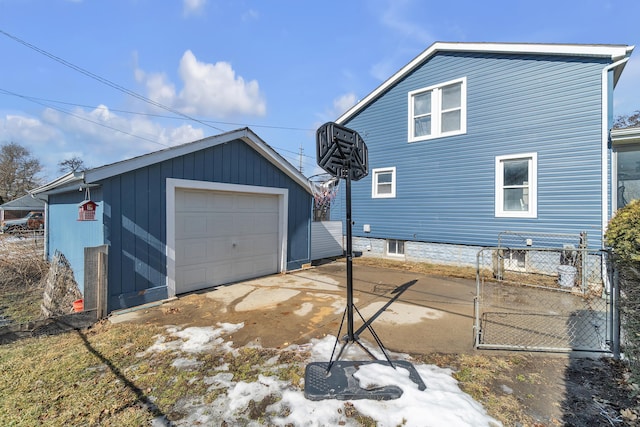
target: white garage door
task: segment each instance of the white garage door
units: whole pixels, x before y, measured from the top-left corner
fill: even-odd
[[[279,200],[277,195],[254,194],[220,191],[176,189],[176,224],[175,237],[176,293],[182,293],[278,272],[279,246]]]

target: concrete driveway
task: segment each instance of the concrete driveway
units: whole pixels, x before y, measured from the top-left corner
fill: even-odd
[[[337,336],[346,304],[346,264],[340,260],[308,269],[281,275],[274,275],[210,289],[187,295],[161,303],[115,314],[110,317],[112,322],[134,321],[165,325],[204,326],[220,323],[244,323],[245,327],[233,335],[232,340],[238,345],[253,343],[272,348],[286,347],[291,344],[304,344],[312,338],[320,338],[329,335]],[[475,292],[475,282],[471,280],[435,277],[409,272],[367,266],[353,265],[354,304],[365,320],[375,317],[371,325],[387,349],[397,352],[414,353],[463,353],[473,351],[473,299]],[[360,336],[368,348],[377,349],[375,342],[366,329]],[[364,323],[356,313],[354,317],[354,330]],[[346,323],[340,333],[344,336],[347,332]]]

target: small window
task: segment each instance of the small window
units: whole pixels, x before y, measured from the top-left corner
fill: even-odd
[[[466,77],[458,80],[450,81],[442,84],[413,91],[409,93],[409,141],[411,142],[452,135],[466,133]]]
[[[504,269],[509,271],[526,272],[526,256],[527,252],[524,250],[510,249],[505,251],[504,258]]]
[[[380,168],[372,170],[372,198],[394,198],[396,195],[396,170],[395,166],[390,168]]]
[[[537,152],[518,155],[496,157],[495,175],[495,217],[510,217],[537,218]]]
[[[387,241],[387,255],[396,256],[404,256],[404,241],[394,239],[390,239],[388,240]]]

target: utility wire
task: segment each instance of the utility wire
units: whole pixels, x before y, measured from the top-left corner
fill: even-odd
[[[24,40],[12,34],[0,29],[1,34],[61,64],[95,80],[130,96],[172,113],[178,117],[171,117],[156,115],[157,117],[174,118],[181,118],[196,122],[224,133],[224,130],[211,124],[211,123],[236,124],[228,122],[217,122],[205,120],[201,120],[139,94],[116,83],[72,63]],[[102,123],[93,121],[89,119],[55,107],[47,106],[56,110],[104,127],[138,138],[161,145],[168,146],[159,142],[129,133]],[[313,129],[297,128],[289,128],[274,126],[263,125],[264,128],[308,131]],[[34,99],[3,90],[5,93],[24,98],[43,105]],[[144,114],[142,113],[126,112],[130,114]],[[311,156],[302,155],[306,157],[311,158]],[[284,152],[289,150],[280,149]],[[117,111],[125,112],[120,110],[112,110]],[[93,108],[88,106],[86,108]]]
[[[48,104],[47,102],[86,108],[103,109],[116,112],[149,116],[156,116],[161,118],[180,119],[173,116],[167,116],[127,111],[115,109],[96,107],[88,105],[78,104],[61,101],[52,100],[24,95],[15,92],[0,88],[0,94],[17,97],[71,116],[124,134],[150,142],[166,147],[170,147],[171,145],[166,144],[113,127],[104,123],[98,122],[64,109]],[[293,153],[296,157],[282,154],[294,163],[299,161],[300,156],[305,157],[304,162],[315,161],[315,157],[303,154],[298,151],[294,151],[279,147],[271,146],[280,152]]]
[[[141,100],[154,106],[170,112],[176,115],[201,124],[224,133],[224,130],[167,106],[137,93],[107,79],[89,71],[49,52],[5,31],[0,28],[0,33],[13,40],[61,64],[117,90],[137,99]]]
[[[170,119],[179,120],[191,120],[190,118],[165,115],[160,114],[117,109],[108,107],[103,107],[91,105],[68,102],[19,94],[5,90],[3,91],[7,94],[17,96],[26,99],[60,104],[93,109],[107,109],[114,112],[136,115]],[[298,131],[315,131],[315,129],[269,125],[264,125],[245,123],[229,122],[200,119],[203,122],[239,126],[244,126],[265,128]]]
[[[1,88],[0,89],[0,94],[3,94],[20,98],[53,109],[93,123],[97,123],[63,109],[58,108],[46,103],[54,103],[98,110],[98,109],[127,114],[137,115],[161,118],[181,120],[188,120],[186,118],[151,113],[147,113],[116,109],[91,105],[74,103],[37,97],[21,94]],[[226,122],[214,122],[241,126],[262,127],[276,129],[288,130],[311,131],[312,129],[259,125],[245,124]],[[278,147],[272,146],[274,148],[281,151],[297,154],[299,155],[299,151],[293,151]],[[315,157],[302,154],[303,157],[315,160]],[[167,147],[168,145],[156,142],[161,145]],[[124,131],[120,132],[135,136]],[[142,138],[149,141],[148,139],[141,137]],[[114,128],[110,128],[116,130],[120,131]]]
[[[0,88],[0,93],[8,94],[14,96],[20,97],[45,107],[50,108],[63,113],[82,120],[107,128],[126,135],[140,139],[163,146],[164,147],[169,147],[169,145],[161,143],[155,140],[154,140],[128,132],[100,122],[92,120],[86,117],[81,116],[69,111],[37,101],[37,100],[28,98],[12,92]]]

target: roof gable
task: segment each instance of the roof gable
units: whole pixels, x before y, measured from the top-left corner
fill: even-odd
[[[552,44],[518,43],[469,43],[447,42],[436,42],[420,54],[385,81],[372,92],[339,117],[336,122],[341,124],[346,122],[370,104],[387,90],[439,52],[467,52],[493,54],[498,53],[507,54],[552,55],[601,58],[608,58],[613,62],[628,58],[635,46],[619,45]],[[618,79],[624,67],[624,61],[616,68],[614,82]]]
[[[0,205],[0,209],[5,210],[44,210],[44,202],[31,196],[32,195],[28,194],[21,197]]]
[[[306,177],[248,128],[240,129],[209,137],[196,141],[176,146],[96,168],[79,173],[70,173],[31,191],[31,195],[64,191],[70,188],[75,188],[80,184],[89,186],[105,179],[168,160],[236,140],[242,140],[307,191],[311,193],[310,185]]]

